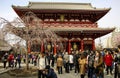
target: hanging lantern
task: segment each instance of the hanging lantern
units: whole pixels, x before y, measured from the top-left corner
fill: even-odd
[[[64,19],[64,15],[60,15],[60,19],[63,23]]]

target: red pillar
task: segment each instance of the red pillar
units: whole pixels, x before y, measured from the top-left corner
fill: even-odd
[[[92,43],[92,49],[95,50],[95,42],[93,38]]]
[[[71,41],[69,39],[68,44],[68,54],[72,53],[71,52]]]
[[[56,54],[56,43],[54,43],[54,54]]]
[[[41,43],[41,52],[45,51],[44,50],[44,45],[42,41]]]
[[[81,51],[85,50],[84,49],[84,42],[82,38],[81,43]]]

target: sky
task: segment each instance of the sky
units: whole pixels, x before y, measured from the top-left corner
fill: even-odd
[[[96,22],[98,22],[98,26],[103,28],[107,28],[118,27],[120,26],[120,8],[119,10],[120,6],[120,0],[0,0],[0,17],[2,17],[8,20],[8,21],[12,21],[15,17],[18,17],[14,10],[13,10],[11,6],[13,5],[20,6],[27,6],[29,2],[29,1],[34,2],[65,2],[80,3],[91,3],[93,7],[100,8],[111,8],[111,10],[103,17],[98,21]]]

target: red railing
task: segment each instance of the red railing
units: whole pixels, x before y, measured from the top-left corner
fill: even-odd
[[[93,24],[89,23],[67,23],[69,22],[65,23],[66,22],[62,23],[60,23],[56,22],[58,23],[53,22],[49,23],[51,22],[47,23],[49,22],[44,22],[39,24],[44,27],[75,27],[88,28],[97,28],[98,27],[97,23],[91,23]]]

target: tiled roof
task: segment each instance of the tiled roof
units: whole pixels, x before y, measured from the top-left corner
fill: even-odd
[[[28,6],[16,6],[17,8],[26,9],[43,9],[43,10],[47,9],[51,9],[64,10],[107,10],[111,8],[101,8],[91,7],[93,6],[89,3],[72,3],[58,2],[29,2]]]
[[[116,28],[82,28],[74,27],[70,28],[64,27],[50,27],[51,30],[56,31],[99,31],[97,32],[102,31],[112,31]]]
[[[93,37],[94,35],[94,38],[97,38],[105,35],[112,32],[112,30],[113,32],[115,28],[80,28],[76,27],[72,28],[62,28],[64,27],[58,28],[59,27],[55,28],[49,28],[52,30],[58,34],[58,35],[62,36],[63,34],[63,36],[67,34],[67,36],[70,32],[71,33],[76,37],[83,36],[84,33],[84,37],[89,38],[90,37],[91,39],[91,35]]]

